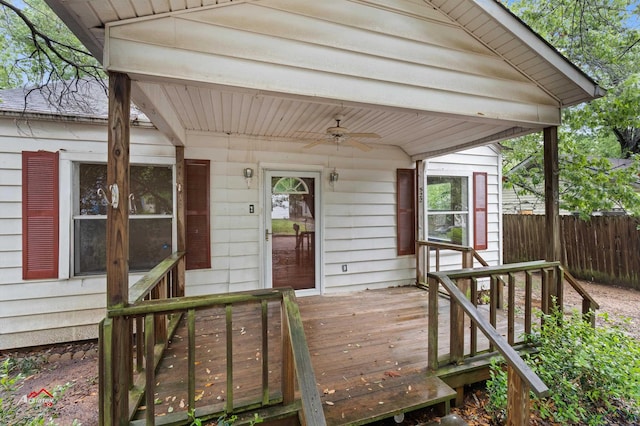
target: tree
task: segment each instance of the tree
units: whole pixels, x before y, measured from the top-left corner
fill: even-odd
[[[28,102],[28,94],[34,91],[42,91],[52,104],[59,103],[62,98],[74,95],[77,91],[77,82],[82,79],[93,78],[102,83],[105,76],[101,66],[50,8],[41,0],[14,1],[8,0],[0,0],[0,73],[0,88],[13,88],[23,86],[30,88],[25,98]]]
[[[609,91],[607,95],[588,104],[567,108],[563,115],[563,124],[560,128],[560,155],[561,207],[586,217],[596,210],[608,210],[615,207],[624,209],[633,214],[640,214],[640,196],[634,190],[640,171],[638,156],[640,152],[640,75],[637,64],[640,59],[640,35],[637,18],[640,7],[639,0],[559,0],[552,2],[541,0],[517,0],[509,3],[509,8],[570,60],[593,77]],[[542,172],[542,143],[540,135],[532,135],[505,143],[504,171],[509,181],[507,186],[513,185],[521,191],[541,196]],[[623,167],[602,157],[621,157],[629,160]],[[517,172],[510,172],[513,166],[526,159],[529,167],[520,167]]]

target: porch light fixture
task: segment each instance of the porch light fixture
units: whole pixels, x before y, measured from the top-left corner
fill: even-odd
[[[339,175],[336,171],[335,168],[329,175],[329,181],[332,187],[339,179]]]
[[[251,168],[246,168],[243,170],[243,174],[247,183],[247,188],[250,188],[252,179],[253,178],[254,170]]]

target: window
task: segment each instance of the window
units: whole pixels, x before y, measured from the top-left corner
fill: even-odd
[[[415,254],[416,222],[416,174],[414,169],[397,169],[397,251],[398,255],[408,255]]]
[[[34,279],[57,278],[58,274],[59,199],[58,194],[59,189],[58,174],[59,166],[57,153],[41,151],[37,152],[22,152],[22,207],[23,227],[22,231],[23,241],[23,279]]]
[[[468,178],[457,176],[427,176],[427,219],[428,239],[432,241],[463,245],[468,245],[469,212],[468,199]]]
[[[129,270],[134,271],[144,271],[152,268],[172,252],[173,186],[173,169],[168,166],[139,166],[131,165],[130,170],[130,193],[128,197],[129,211]],[[105,164],[90,164],[82,163],[75,166],[76,177],[74,215],[74,275],[102,274],[106,272],[106,218],[108,205],[102,194],[107,188],[107,168]]]

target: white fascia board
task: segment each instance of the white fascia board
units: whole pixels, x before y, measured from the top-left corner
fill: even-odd
[[[494,18],[496,22],[505,28],[547,61],[551,65],[570,79],[577,85],[589,96],[595,99],[603,96],[607,92],[602,88],[554,48],[549,43],[545,41],[522,21],[495,0],[471,0],[486,13]]]

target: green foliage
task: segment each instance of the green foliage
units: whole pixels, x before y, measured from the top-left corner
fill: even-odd
[[[40,87],[55,81],[66,81],[91,76],[100,78],[104,77],[99,64],[58,17],[51,10],[43,0],[16,1],[8,0],[0,2],[0,65],[0,89],[24,86]]]
[[[55,426],[56,408],[57,403],[73,384],[58,385],[51,390],[52,400],[50,406],[36,400],[26,401],[26,395],[19,402],[14,399],[13,395],[23,387],[24,371],[32,372],[39,368],[39,363],[33,358],[16,359],[8,357],[0,366],[0,424],[5,425],[19,424],[26,426]],[[80,425],[74,419],[73,426]]]
[[[524,357],[527,363],[550,389],[550,397],[540,400],[532,394],[532,411],[543,419],[561,424],[582,425],[631,424],[640,421],[640,343],[627,335],[615,326],[593,328],[577,313],[567,319],[557,310],[550,315],[543,317],[544,327],[539,327],[529,338],[539,349],[539,353]],[[507,384],[506,372],[496,362],[492,367],[491,378],[487,383],[490,399],[488,408],[497,420],[505,419]]]
[[[563,115],[563,124],[559,129],[560,156],[561,202],[566,210],[579,212],[585,219],[594,211],[621,207],[633,214],[640,212],[640,200],[631,183],[638,181],[638,160],[627,170],[614,170],[603,158],[632,158],[640,152],[640,76],[637,65],[640,58],[640,31],[637,18],[640,7],[638,0],[559,0],[551,2],[540,0],[515,0],[508,3],[509,8],[570,60],[584,70],[608,91],[607,95],[594,101],[565,109]],[[542,199],[542,144],[540,135],[530,135],[505,144],[503,171],[507,171],[529,157],[533,157],[535,166],[521,175],[507,177],[520,194],[532,193]]]

